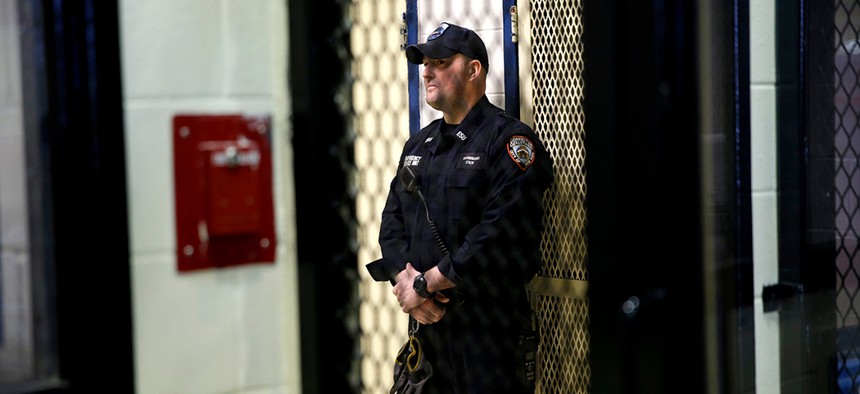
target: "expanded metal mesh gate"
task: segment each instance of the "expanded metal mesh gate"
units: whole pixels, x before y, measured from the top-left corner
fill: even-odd
[[[834,59],[834,146],[836,159],[835,178],[835,210],[837,239],[836,282],[836,306],[838,339],[841,345],[838,351],[838,385],[842,393],[855,393],[860,391],[860,358],[858,352],[860,341],[858,301],[860,276],[860,246],[857,241],[860,236],[860,161],[860,123],[860,78],[860,1],[854,0],[835,1],[834,15],[836,48]]]
[[[520,61],[521,75],[525,74],[532,97],[523,100],[532,110],[532,123],[555,160],[556,179],[552,188],[545,196],[547,212],[541,250],[546,266],[530,286],[541,337],[538,373],[538,393],[588,393],[590,371],[588,361],[588,318],[586,254],[584,115],[582,109],[583,93],[582,15],[579,1],[544,0],[521,4],[519,35],[527,43],[531,40],[530,62]],[[362,281],[359,286],[361,343],[360,367],[363,393],[387,393],[392,383],[392,359],[405,339],[405,316],[400,310],[388,286],[372,281],[363,266],[380,255],[377,239],[381,212],[401,149],[408,135],[408,104],[405,60],[401,49],[404,0],[355,0],[352,5],[353,92],[356,176],[355,180],[359,269]]]
[[[359,285],[360,309],[361,349],[360,364],[363,393],[387,393],[393,381],[392,369],[394,357],[405,339],[406,315],[402,313],[388,286],[373,281],[363,266],[380,256],[378,240],[381,212],[386,199],[390,180],[395,176],[400,150],[408,137],[408,117],[407,74],[401,49],[401,15],[404,9],[404,0],[359,0],[353,2],[351,36],[353,60],[353,93],[356,179],[355,177],[359,273],[362,279]]]
[[[585,157],[585,122],[582,104],[584,98],[582,24],[582,8],[579,0],[534,0],[528,4],[528,37],[531,41],[532,95],[535,131],[540,134],[556,162],[556,176],[554,186],[544,198],[548,208],[542,250],[545,266],[531,286],[540,327],[541,345],[539,393],[588,393],[590,370],[589,361],[588,302],[586,298],[587,280],[587,263]]]

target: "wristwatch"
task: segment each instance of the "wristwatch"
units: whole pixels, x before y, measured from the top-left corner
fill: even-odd
[[[427,287],[427,282],[425,277],[423,273],[419,273],[416,277],[413,282],[413,288],[418,295],[423,298],[430,298],[434,295],[428,292]]]

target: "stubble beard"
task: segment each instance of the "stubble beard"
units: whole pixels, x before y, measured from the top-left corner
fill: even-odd
[[[436,88],[436,92],[431,95],[431,93],[425,90],[425,102],[432,108],[436,110],[444,112],[443,108],[442,101],[439,96],[438,88]]]

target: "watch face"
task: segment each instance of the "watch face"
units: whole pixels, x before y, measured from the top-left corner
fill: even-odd
[[[426,280],[423,274],[419,274],[415,279],[413,283],[413,288],[420,297],[425,298],[429,298],[429,295],[427,291],[427,285]]]

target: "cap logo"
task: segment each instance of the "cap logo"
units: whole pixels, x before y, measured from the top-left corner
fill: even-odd
[[[427,41],[431,41],[436,39],[442,35],[446,30],[449,26],[447,23],[442,23],[435,29],[433,33],[432,33],[428,36]]]

